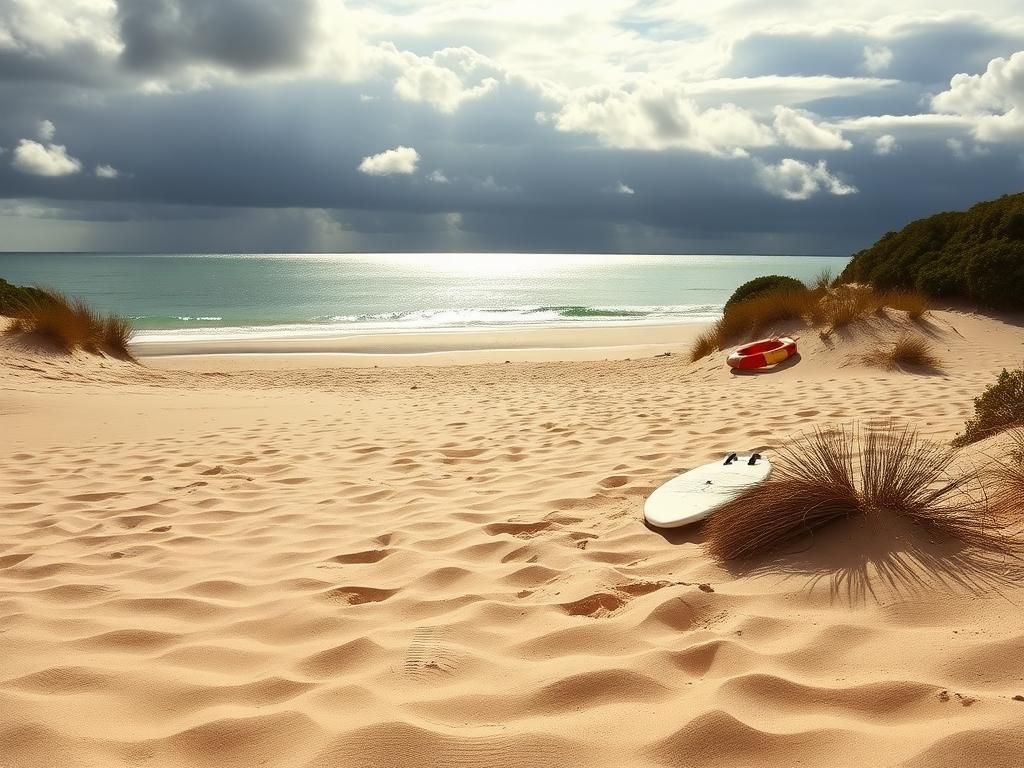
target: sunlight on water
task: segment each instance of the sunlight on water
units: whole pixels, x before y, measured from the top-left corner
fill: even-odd
[[[101,310],[129,315],[143,335],[176,337],[315,336],[386,331],[551,325],[705,322],[718,317],[724,303],[738,285],[761,274],[785,274],[807,281],[826,268],[838,273],[846,263],[846,258],[772,256],[413,253],[405,254],[178,254],[156,255],[104,254],[0,254],[0,276],[16,283],[49,286],[83,298]]]

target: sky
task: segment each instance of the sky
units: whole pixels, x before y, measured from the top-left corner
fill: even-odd
[[[0,0],[0,250],[187,252],[427,251],[850,254],[913,219],[1024,189],[1024,3],[995,0],[824,3],[807,0],[376,0]]]

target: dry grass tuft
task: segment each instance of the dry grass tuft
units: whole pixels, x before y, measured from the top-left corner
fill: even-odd
[[[835,281],[835,277],[831,269],[826,268],[819,272],[812,280],[809,285],[810,290],[820,295],[826,294]]]
[[[859,516],[893,515],[918,525],[927,532],[979,550],[1007,554],[1024,552],[1024,541],[1007,535],[989,510],[977,472],[972,471],[950,472],[957,453],[950,447],[921,439],[915,430],[890,424],[871,430],[841,427],[801,434],[777,452],[773,477],[719,508],[707,522],[707,548],[712,555],[722,560],[744,559],[767,554],[784,544],[838,519]]]
[[[772,478],[718,508],[705,525],[707,550],[721,560],[743,559],[774,550],[783,544],[834,520],[859,514],[861,510],[853,479],[853,435],[845,429],[816,431],[799,435],[776,454]]]
[[[923,337],[916,335],[904,334],[891,344],[886,344],[875,349],[863,356],[863,363],[889,370],[913,368],[937,371],[942,369],[942,361],[934,351],[932,345]]]
[[[1024,428],[1017,428],[1009,431],[1009,449],[1005,455],[994,457],[989,467],[987,480],[993,489],[992,507],[995,513],[1006,522],[1019,525],[1024,519]]]
[[[924,316],[931,308],[929,300],[921,293],[906,291],[890,291],[879,294],[878,299],[880,306],[887,307],[906,312],[909,319],[916,322],[922,320]]]
[[[14,321],[8,328],[8,334],[31,335],[65,352],[79,349],[95,354],[101,351],[123,359],[134,359],[127,346],[133,333],[132,324],[125,318],[115,315],[104,316],[97,313],[85,301],[70,298],[60,292],[46,291],[45,298],[38,298],[25,302],[16,311]]]
[[[802,321],[819,328],[827,328],[829,332],[846,327],[872,314],[884,314],[886,307],[906,311],[912,319],[920,319],[927,310],[927,300],[916,294],[897,292],[878,293],[867,287],[845,286],[833,286],[830,273],[822,273],[812,283],[809,290],[779,290],[731,305],[720,320],[707,332],[701,335],[690,349],[690,359],[694,361],[737,342],[745,341],[775,330],[777,324],[794,321]]]
[[[950,471],[958,452],[944,444],[922,439],[911,427],[898,427],[891,423],[883,429],[867,431],[862,437],[862,453],[860,466],[862,504],[869,514],[894,513],[930,531],[969,546],[990,551],[1003,551],[1006,542],[1000,534],[982,492],[983,485],[976,471]]]
[[[100,341],[100,345],[103,350],[112,356],[124,359],[133,359],[128,347],[134,332],[131,322],[122,316],[110,315],[103,319],[102,335]]]
[[[690,361],[694,362],[719,350],[719,335],[714,325],[700,334],[696,339],[691,347],[689,354]]]

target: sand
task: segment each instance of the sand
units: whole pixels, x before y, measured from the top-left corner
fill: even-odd
[[[0,766],[19,767],[440,766],[1020,766],[1024,734],[1024,585],[990,576],[956,581],[912,565],[905,574],[876,560],[881,544],[889,565],[900,560],[899,542],[878,542],[867,561],[842,540],[752,568],[721,567],[704,554],[700,528],[664,534],[643,527],[644,496],[673,475],[738,448],[769,452],[793,431],[839,421],[900,417],[942,440],[953,436],[998,370],[1024,360],[1024,330],[1018,321],[938,311],[925,329],[946,362],[944,373],[930,375],[868,368],[857,360],[863,349],[902,330],[903,322],[883,321],[824,340],[807,330],[800,361],[765,375],[733,376],[716,356],[691,365],[679,344],[657,358],[638,328],[633,353],[580,343],[594,360],[480,362],[480,358],[394,359],[397,367],[350,367],[354,358],[253,356],[163,357],[139,366],[87,356],[58,357],[4,343],[0,361]]]

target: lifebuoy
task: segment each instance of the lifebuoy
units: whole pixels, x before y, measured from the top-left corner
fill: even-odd
[[[756,341],[741,347],[728,356],[727,362],[730,367],[741,369],[755,369],[777,364],[791,357],[797,353],[796,341],[788,337],[781,337]]]

